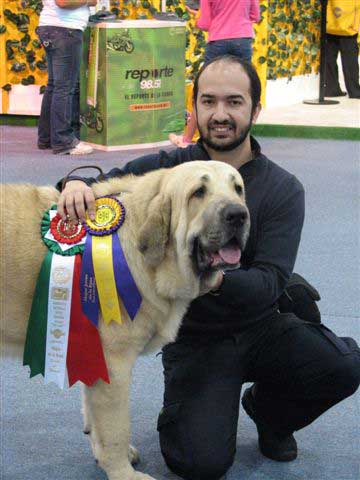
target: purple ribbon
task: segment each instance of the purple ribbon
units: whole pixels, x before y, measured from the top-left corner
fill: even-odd
[[[92,323],[98,328],[99,307],[99,301],[94,272],[92,257],[92,237],[88,233],[86,240],[82,261],[82,267],[80,281],[80,288],[82,308],[83,312]]]
[[[132,321],[134,319],[140,307],[142,300],[141,295],[137,287],[130,270],[123,252],[118,235],[115,232],[112,236],[113,252],[113,262],[115,278],[118,293]]]

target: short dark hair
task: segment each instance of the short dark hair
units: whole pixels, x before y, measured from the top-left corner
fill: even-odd
[[[247,75],[250,81],[250,93],[252,101],[252,113],[260,101],[261,93],[261,84],[260,79],[255,68],[253,64],[237,56],[228,54],[226,55],[218,56],[209,61],[205,63],[199,71],[194,81],[193,94],[193,100],[196,107],[196,101],[197,101],[199,85],[199,80],[202,74],[207,68],[210,65],[216,62],[220,62],[235,63],[239,64],[243,69]]]

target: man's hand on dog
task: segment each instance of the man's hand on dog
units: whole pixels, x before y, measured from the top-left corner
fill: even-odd
[[[87,184],[80,180],[72,180],[67,183],[59,198],[58,205],[58,212],[63,220],[67,220],[67,215],[73,222],[78,220],[84,222],[86,218],[85,213],[87,209],[91,221],[95,219],[95,197],[92,189]]]

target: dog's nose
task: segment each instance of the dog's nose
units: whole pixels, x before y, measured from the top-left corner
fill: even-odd
[[[246,207],[245,206],[237,205],[231,204],[233,205],[227,205],[223,210],[223,217],[225,222],[233,226],[240,226],[244,225],[248,218],[248,211]]]

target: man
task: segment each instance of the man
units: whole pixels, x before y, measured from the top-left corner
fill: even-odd
[[[254,67],[237,57],[225,55],[206,64],[197,77],[194,87],[194,100],[201,140],[195,145],[140,158],[127,164],[123,169],[113,169],[106,177],[131,173],[140,174],[155,168],[172,166],[185,161],[214,159],[233,165],[243,175],[251,221],[251,231],[240,269],[219,276],[218,288],[193,302],[185,318],[177,341],[165,347],[163,353],[165,382],[164,405],[158,420],[161,449],[168,467],[181,477],[188,480],[219,480],[231,466],[235,454],[240,395],[243,382],[256,382],[244,392],[242,402],[246,411],[255,422],[258,430],[260,451],[267,457],[279,461],[293,461],[297,455],[297,446],[293,432],[309,424],[330,407],[355,392],[360,382],[360,351],[354,340],[338,337],[324,326],[303,321],[290,314],[280,314],[277,309],[277,300],[283,291],[292,271],[300,239],[304,215],[304,192],[299,180],[262,155],[259,144],[248,134],[260,111],[260,82]],[[71,217],[84,219],[86,205],[94,216],[94,198],[91,188],[81,181],[67,182],[58,204],[59,211],[65,219],[65,207]]]
[[[259,22],[261,18],[260,11],[259,0],[243,0],[240,2],[236,0],[200,0],[200,15],[196,22],[196,26],[200,29],[208,32],[208,35],[204,58],[205,64],[217,56],[228,54],[239,56],[249,62],[251,62],[253,50],[254,29],[253,24]],[[186,127],[183,135],[169,134],[169,140],[176,146],[185,148],[191,142],[196,130],[197,124],[196,116],[192,113]],[[197,12],[188,7],[188,11],[193,14],[197,14]]]
[[[345,83],[349,98],[360,99],[359,68],[359,63],[358,59],[359,53],[358,40],[358,36],[360,24],[360,2],[357,0],[329,0],[327,6],[326,45],[326,70],[325,74],[326,80],[325,96],[332,97],[344,96],[347,93],[341,91],[339,83],[339,76],[337,62],[339,51],[341,54],[341,60]]]
[[[38,149],[52,149],[54,154],[61,154],[82,155],[91,153],[93,148],[80,141],[79,96],[79,78],[82,50],[83,32],[87,25],[90,11],[88,6],[95,6],[98,0],[44,0],[37,30],[38,35],[45,50],[46,54],[48,74],[48,81],[43,98],[38,128]]]

